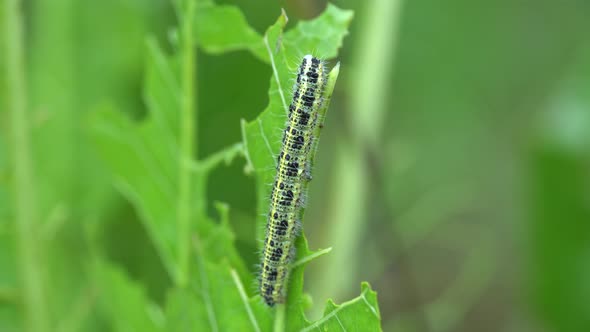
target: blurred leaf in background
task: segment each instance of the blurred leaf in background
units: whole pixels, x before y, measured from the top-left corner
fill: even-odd
[[[276,318],[255,296],[257,253],[273,162],[259,129],[267,135],[272,152],[278,147],[284,116],[268,49],[273,51],[282,92],[290,92],[289,74],[305,52],[333,58],[344,34],[350,30],[340,54],[341,72],[320,144],[304,222],[310,248],[334,248],[306,268],[305,293],[298,269],[294,311],[310,310],[315,323],[307,323],[302,313],[290,314],[286,330],[338,329],[342,323],[350,330],[374,330],[379,316],[386,331],[589,331],[588,308],[590,191],[589,54],[590,2],[579,0],[504,0],[488,3],[463,0],[438,1],[338,0],[328,6],[325,1],[195,1],[194,17],[188,18],[187,1],[136,0],[88,2],[72,0],[0,0],[0,331],[26,331],[27,324],[37,324],[35,331],[108,331],[271,330]],[[185,77],[183,57],[189,48],[195,52],[195,109],[199,111],[194,162],[179,165],[178,142]],[[192,226],[189,239],[191,280],[183,288],[176,284],[178,246],[176,224],[178,172],[189,165]],[[11,65],[16,58],[24,62],[25,127],[13,126],[14,78]],[[26,318],[30,311],[23,271],[32,271],[43,294],[35,323]],[[25,169],[15,155],[29,153],[31,194],[17,199],[18,172]],[[22,11],[22,49],[15,47],[13,36],[19,7]],[[21,234],[13,221],[30,212],[36,216]],[[32,248],[34,264],[25,265],[21,248]],[[15,142],[14,129],[29,139],[28,149]],[[379,311],[372,289],[358,283],[366,278],[379,294]],[[184,40],[191,19],[190,42]],[[285,8],[289,21],[279,13]]]
[[[93,311],[96,302],[97,288],[87,274],[86,264],[91,257],[88,238],[104,216],[116,214],[116,207],[104,170],[98,167],[83,130],[83,122],[88,105],[95,103],[95,99],[125,91],[122,100],[134,101],[134,92],[124,84],[118,87],[112,82],[122,82],[121,77],[128,75],[115,69],[120,61],[126,70],[134,71],[128,65],[136,63],[141,53],[129,47],[129,40],[137,40],[141,45],[147,27],[144,23],[146,12],[137,11],[133,4],[110,1],[94,4],[75,1],[31,1],[25,6],[23,20],[19,22],[19,2],[3,0],[2,9],[8,10],[2,20],[3,36],[14,36],[14,28],[20,24],[24,29],[22,54],[17,56],[25,63],[23,94],[27,100],[24,115],[26,123],[24,128],[8,128],[11,108],[2,107],[2,141],[8,143],[2,157],[15,167],[3,173],[3,184],[15,181],[16,171],[22,166],[13,153],[5,157],[5,151],[17,152],[30,149],[31,177],[33,182],[31,195],[20,198],[26,209],[34,210],[38,218],[30,221],[32,232],[20,236],[12,225],[4,229],[17,247],[33,248],[38,265],[28,265],[28,272],[38,275],[34,286],[21,275],[21,283],[11,282],[8,289],[14,289],[15,297],[1,303],[3,311],[15,307],[16,302],[25,313],[30,302],[19,290],[34,287],[43,294],[34,309],[42,319],[30,323],[38,330],[103,330]],[[16,130],[29,137],[30,147],[21,147],[7,135]],[[1,274],[9,278],[9,271],[17,270],[2,259]],[[109,24],[117,33],[109,33],[105,21],[94,15],[101,12],[110,19]],[[23,212],[10,208],[6,221],[10,221]],[[9,53],[3,53],[2,66],[10,62]],[[3,49],[18,50],[15,44],[3,44]],[[15,258],[17,251],[2,250],[3,255],[7,254]],[[126,50],[132,50],[126,65],[123,54]],[[20,323],[5,330],[24,330]],[[2,80],[2,86],[15,86],[13,81]],[[10,202],[17,206],[11,193],[9,201],[2,199],[2,204]],[[25,266],[27,262],[19,261],[17,266]],[[143,7],[148,10],[158,10],[154,7]],[[126,47],[114,47],[118,42]],[[137,71],[135,81],[141,76]],[[101,90],[101,94],[91,95]],[[3,245],[11,242],[2,241]]]
[[[350,82],[334,104],[341,109],[328,118],[322,144],[332,148],[320,150],[315,179],[333,178],[328,184],[312,185],[308,224],[311,243],[335,246],[329,263],[310,267],[309,279],[312,283],[322,277],[337,278],[345,268],[358,264],[357,271],[374,276],[369,279],[379,292],[386,331],[514,331],[563,330],[557,323],[564,315],[547,324],[548,308],[542,314],[533,310],[540,303],[528,301],[528,281],[543,280],[548,274],[535,271],[548,269],[570,281],[539,252],[535,270],[529,271],[531,229],[547,229],[538,213],[531,210],[531,167],[531,136],[538,136],[537,118],[550,104],[562,78],[570,75],[572,63],[583,62],[587,41],[589,6],[585,1],[568,1],[561,6],[549,1],[503,1],[491,3],[454,0],[441,3],[434,1],[405,1],[397,8],[380,1],[363,2],[341,1],[337,3],[354,9],[358,18],[351,27],[351,40],[342,52],[342,79]],[[358,160],[350,157],[359,146],[348,140],[358,134],[358,117],[372,112],[368,107],[385,108],[385,134],[378,143],[378,154]],[[362,82],[362,72],[376,62],[387,74],[373,84],[388,91],[383,99],[361,104],[354,101],[377,95]],[[578,105],[576,115],[566,115],[564,111],[572,96],[566,92],[567,104],[554,107],[549,123],[575,117],[577,125],[563,130],[569,135],[579,131],[589,108]],[[380,52],[366,52],[380,22],[374,10],[390,6],[386,15],[394,21],[375,43]],[[326,296],[345,297],[354,290],[355,277],[346,282],[335,293],[320,284],[311,285],[314,298]],[[560,221],[583,234],[585,215],[566,214]],[[545,250],[552,251],[559,236],[571,242],[570,234],[557,235],[554,230],[547,233]],[[536,296],[546,297],[546,290],[553,289],[555,300],[565,294],[557,291],[562,283],[551,282],[552,287],[536,288]],[[361,171],[363,163],[380,166],[385,171],[375,185],[370,184],[377,168]],[[581,309],[569,311],[568,319],[581,323],[586,316]],[[346,246],[356,243],[358,250],[338,258],[343,252],[339,240]],[[551,176],[566,181],[566,168],[556,167]],[[355,221],[358,225],[345,242],[341,237]],[[583,283],[571,281],[562,285],[581,291]],[[349,184],[365,189],[368,182],[368,189],[351,194]],[[583,171],[571,177],[585,184]],[[535,184],[545,180],[549,174],[536,175]],[[571,188],[563,188],[579,199],[585,195],[584,191],[574,195]],[[569,305],[560,307],[565,311],[575,303],[562,298]],[[558,208],[549,199],[542,206]],[[334,147],[347,141],[341,152]],[[578,88],[578,95],[588,95],[587,91]],[[386,52],[391,63],[381,61]],[[584,269],[579,262],[570,269]],[[551,301],[546,298],[544,307],[549,308]],[[366,203],[365,212],[356,209]],[[579,324],[573,331],[585,331]],[[358,179],[347,179],[356,172]],[[361,146],[362,154],[370,150]],[[368,203],[361,202],[368,195]]]
[[[590,215],[590,95],[587,90],[590,83],[589,41],[581,45],[575,59],[565,68],[563,77],[558,81],[545,106],[537,115],[536,131],[531,139],[529,167],[530,212],[528,227],[529,234],[528,238],[530,259],[529,272],[526,279],[529,283],[529,289],[536,304],[536,308],[550,327],[557,331],[584,331],[590,329],[590,312],[586,302],[590,294]]]

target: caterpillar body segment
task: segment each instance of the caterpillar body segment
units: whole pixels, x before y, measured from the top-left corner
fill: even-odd
[[[276,173],[271,196],[262,258],[259,291],[265,303],[270,306],[284,302],[286,298],[286,288],[289,275],[289,267],[295,255],[295,241],[299,232],[301,211],[305,201],[305,194],[306,182],[311,179],[311,153],[315,144],[314,131],[318,123],[318,114],[323,102],[323,94],[327,79],[327,69],[322,61],[310,55],[305,55],[299,68],[294,86],[292,102],[289,107],[288,117],[283,134],[281,150],[277,158]]]

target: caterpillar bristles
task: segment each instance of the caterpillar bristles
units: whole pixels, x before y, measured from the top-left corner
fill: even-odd
[[[306,201],[306,190],[307,184],[311,178],[311,154],[315,151],[314,144],[318,144],[314,135],[315,127],[324,120],[318,115],[324,101],[323,94],[327,80],[328,72],[324,62],[310,55],[305,55],[296,72],[294,86],[291,92],[292,100],[287,110],[287,119],[285,127],[282,131],[281,148],[280,153],[272,158],[277,161],[275,179],[272,185],[269,212],[266,216],[267,220],[259,277],[259,291],[262,298],[267,305],[271,306],[285,301],[287,295],[285,290],[288,282],[290,266],[295,257],[295,241],[301,230],[300,216]]]

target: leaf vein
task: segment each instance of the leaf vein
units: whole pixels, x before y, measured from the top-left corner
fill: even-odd
[[[288,113],[288,109],[285,97],[282,91],[281,83],[279,77],[277,68],[274,60],[274,56],[268,42],[268,37],[266,34],[264,37],[264,43],[268,52],[272,67],[274,76],[277,83],[278,89],[281,99],[285,113]]]
[[[367,300],[365,296],[366,291],[361,294],[361,297],[366,304],[370,309],[371,311],[375,316],[375,317],[379,318],[379,316],[375,309]]]
[[[259,118],[257,121],[258,122],[261,134],[262,137],[268,149],[271,156],[273,155],[273,153],[269,140],[268,140],[263,127],[262,122]]]
[[[322,318],[306,328],[305,328],[299,331],[301,332],[305,332],[310,331],[314,328],[318,327],[326,322],[334,316],[336,316],[338,312],[346,307],[346,306],[341,305],[327,315]],[[364,296],[365,296],[366,290],[362,293],[361,292],[361,297],[365,302],[371,309],[376,316],[376,314],[374,308],[367,302]]]
[[[250,320],[256,332],[260,332],[260,329],[257,321],[255,316],[254,315],[250,305],[248,301],[247,295],[245,292],[245,290],[237,272],[233,269],[231,269],[231,275],[234,282],[238,290],[245,307]]]
[[[335,317],[338,323],[344,332],[347,332],[346,328],[345,328],[340,320],[337,315]]]

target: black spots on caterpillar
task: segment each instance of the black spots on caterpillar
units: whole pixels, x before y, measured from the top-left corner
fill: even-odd
[[[289,267],[295,255],[295,241],[299,233],[301,210],[305,201],[305,183],[311,179],[311,158],[312,146],[317,139],[313,137],[318,121],[318,114],[323,102],[323,94],[328,74],[327,69],[322,61],[310,55],[305,55],[297,73],[293,91],[293,97],[288,110],[288,118],[284,128],[280,152],[276,158],[276,173],[271,194],[269,211],[267,219],[266,234],[262,256],[259,291],[266,304],[270,306],[284,302],[287,295],[285,291],[289,275]]]

